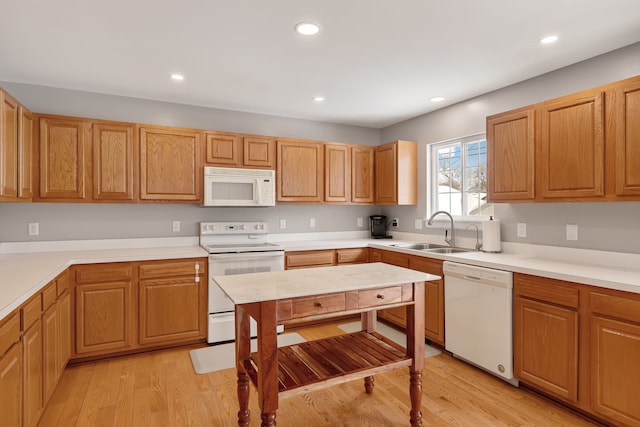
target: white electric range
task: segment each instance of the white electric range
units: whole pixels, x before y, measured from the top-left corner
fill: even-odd
[[[200,227],[200,245],[209,252],[209,273],[208,284],[209,288],[208,307],[208,344],[231,341],[235,339],[235,322],[234,305],[231,301],[215,282],[212,277],[218,276],[284,270],[284,248],[276,244],[267,242],[268,226],[267,222],[201,222]],[[255,322],[252,321],[252,336],[255,336]]]

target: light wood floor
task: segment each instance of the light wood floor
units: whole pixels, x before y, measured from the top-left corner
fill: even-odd
[[[202,375],[194,374],[189,355],[191,346],[71,366],[67,368],[38,426],[133,426],[237,426],[236,378],[234,369]],[[423,426],[591,426],[596,425],[528,391],[513,387],[446,354],[427,359],[423,377],[423,395],[422,404]],[[408,370],[400,369],[375,376],[375,389],[372,395],[365,394],[361,380],[282,400],[277,415],[277,424],[282,427],[351,426],[408,426]],[[308,340],[342,333],[337,327],[331,325],[297,330]],[[252,426],[260,426],[260,418],[255,391],[251,391]]]

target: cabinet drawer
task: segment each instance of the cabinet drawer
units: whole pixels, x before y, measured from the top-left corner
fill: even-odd
[[[335,250],[323,250],[321,251],[306,251],[285,253],[285,265],[286,269],[302,268],[326,266],[330,266],[335,265]]]
[[[358,306],[361,308],[386,305],[396,303],[402,302],[402,286],[394,286],[392,287],[377,289],[363,290],[358,292]]]
[[[66,271],[61,274],[60,274],[56,280],[57,282],[57,295],[59,296],[63,294],[70,286],[70,279],[69,270],[64,270]]]
[[[640,323],[640,297],[634,295],[633,300],[631,296],[615,295],[611,295],[594,291],[589,292],[589,304],[592,312],[638,323]]]
[[[0,357],[15,343],[19,341],[20,337],[20,321],[19,316],[17,311],[8,316],[0,325]]]
[[[337,264],[363,263],[366,263],[368,260],[368,248],[351,248],[347,249],[341,249],[337,250]]]
[[[409,266],[411,269],[439,276],[443,276],[443,261],[441,260],[429,258],[418,256],[412,256],[409,261]]]
[[[131,271],[131,265],[128,263],[116,263],[114,264],[98,264],[94,265],[77,267],[75,274],[75,283],[79,284],[109,282],[130,281],[132,276]]]
[[[382,262],[393,265],[408,268],[409,266],[409,255],[401,253],[390,251],[382,251]]]
[[[205,275],[205,260],[200,260],[190,259],[188,260],[181,260],[165,261],[154,263],[146,263],[139,266],[139,271],[140,279],[159,278],[182,276],[186,276]]]
[[[45,310],[52,305],[56,301],[57,297],[57,292],[56,281],[49,283],[42,293],[42,309]]]
[[[22,330],[25,331],[34,323],[40,318],[42,311],[42,297],[39,292],[35,297],[25,304],[21,311],[22,313]]]
[[[568,307],[577,308],[579,305],[579,290],[577,286],[562,281],[520,274],[514,274],[514,295],[531,299],[543,301]]]

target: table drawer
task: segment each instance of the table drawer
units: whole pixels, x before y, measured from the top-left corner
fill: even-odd
[[[358,304],[359,308],[372,307],[392,304],[401,302],[403,301],[402,294],[402,286],[394,286],[385,288],[377,289],[363,290],[358,292]]]
[[[322,314],[346,310],[346,300],[344,292],[339,294],[321,295],[310,297],[300,298],[292,300],[292,318],[296,318]]]

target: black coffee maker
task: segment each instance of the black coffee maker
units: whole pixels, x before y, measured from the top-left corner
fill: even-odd
[[[387,236],[387,223],[386,216],[380,215],[370,215],[370,224],[371,238],[375,239],[379,239],[390,238],[390,236]]]

